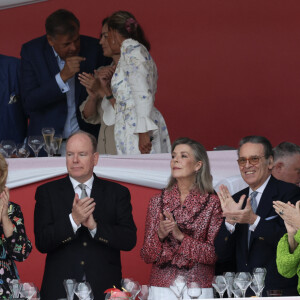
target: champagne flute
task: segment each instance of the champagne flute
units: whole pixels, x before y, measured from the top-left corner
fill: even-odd
[[[18,298],[19,296],[22,284],[21,284],[20,280],[16,279],[14,279],[9,282],[9,286],[11,293],[12,297],[14,298]]]
[[[7,155],[6,151],[4,150],[2,145],[0,142],[0,153],[4,158],[8,158]]]
[[[257,283],[257,285],[262,286],[264,286],[265,279],[267,271],[266,268],[254,268],[253,272],[253,276],[255,279]]]
[[[219,276],[214,276],[212,283],[213,286],[218,293],[221,299],[222,297],[223,299],[224,292],[226,291],[227,287],[227,283],[225,277],[221,275],[217,275]]]
[[[43,135],[46,147],[50,148],[51,143],[53,140],[53,138],[55,133],[55,129],[51,127],[45,127],[47,128],[42,128],[42,135]]]
[[[47,152],[48,156],[49,157],[53,157],[57,150],[57,143],[53,140],[50,144],[50,146],[49,147],[45,145],[43,146],[45,147],[43,147],[46,152]]]
[[[77,296],[80,300],[85,300],[90,299],[91,288],[89,283],[87,282],[80,282],[75,284],[75,288],[74,291]]]
[[[43,146],[44,144],[44,140],[42,136],[29,136],[28,140],[28,144],[31,148],[33,151],[35,155],[35,157],[38,157],[38,154],[40,150]]]
[[[170,288],[178,299],[180,300],[182,296],[183,292],[184,289],[186,285],[186,281],[183,275],[178,275],[175,279],[170,286]]]
[[[232,292],[234,296],[234,298],[240,298],[242,297],[242,293],[241,289],[237,286],[235,282],[233,282],[231,292],[232,290]]]
[[[236,275],[234,281],[239,288],[241,289],[242,293],[242,297],[245,298],[247,288],[249,287],[252,281],[252,277],[251,277],[250,273],[246,272],[238,272],[240,273],[236,273]]]
[[[226,272],[224,275],[225,278],[227,283],[227,294],[230,299],[232,295],[232,286],[234,281],[235,275],[235,273],[233,272]]]
[[[253,291],[255,293],[256,297],[261,297],[261,294],[264,287],[264,285],[258,284],[258,283],[255,277],[253,275],[252,283],[251,281],[250,287]]]
[[[54,139],[53,137],[53,142],[56,143],[57,147],[56,145],[56,150],[54,154],[57,156],[61,155],[59,153],[59,151],[61,146],[62,140],[62,134],[55,134]]]
[[[68,300],[73,300],[74,297],[74,293],[76,281],[75,279],[67,279],[63,281],[63,284],[66,291],[67,297]]]
[[[197,282],[191,282],[187,284],[187,293],[190,297],[192,299],[198,299],[200,297],[202,290],[201,292],[200,284]]]
[[[140,284],[137,282],[131,279],[127,278],[124,278],[121,283],[123,288],[131,294],[131,295],[130,299],[134,300],[139,292],[140,292],[141,288]]]
[[[25,144],[27,143],[20,143],[22,144],[17,144],[17,149],[16,153],[19,158],[28,158],[30,154],[30,150],[29,147]]]
[[[7,157],[10,158],[16,150],[16,145],[14,141],[10,140],[5,140],[1,141],[2,148],[5,152]]]
[[[149,285],[142,285],[141,288],[140,293],[138,295],[139,300],[147,300],[149,295]]]
[[[29,300],[33,297],[33,295],[37,293],[37,289],[33,283],[30,283],[26,282],[28,283],[23,283],[21,287],[20,293],[21,297],[27,298]]]

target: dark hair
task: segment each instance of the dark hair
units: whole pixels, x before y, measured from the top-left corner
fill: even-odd
[[[300,147],[297,145],[293,143],[289,142],[283,142],[279,144],[273,149],[274,155],[274,161],[287,156],[291,156],[295,154],[300,154]]]
[[[1,153],[0,156],[0,194],[4,190],[8,174],[8,165],[3,155]]]
[[[102,21],[102,25],[101,23],[102,27],[106,24],[108,23],[109,17],[104,18]]]
[[[110,16],[108,21],[107,24],[109,28],[115,30],[122,36],[127,39],[127,38],[131,38],[137,41],[143,45],[148,49],[146,50],[150,50],[150,43],[145,37],[143,30],[140,25],[132,14],[126,11],[117,11]]]
[[[200,169],[196,174],[196,179],[195,186],[202,194],[209,193],[214,193],[211,174],[209,161],[207,153],[203,145],[196,141],[186,137],[182,137],[184,138],[179,138],[174,141],[172,145],[172,153],[176,146],[183,144],[190,146],[194,154],[194,158],[196,162],[201,161],[202,165]],[[167,189],[171,189],[176,182],[176,179],[171,176],[167,185]]]
[[[60,10],[57,10],[47,17],[45,24],[46,31],[47,35],[54,37],[57,35],[73,35],[80,26],[80,22],[79,21],[73,13],[67,10],[63,9],[58,9]]]
[[[240,152],[240,149],[243,145],[247,143],[262,144],[264,148],[264,154],[266,159],[268,159],[271,155],[273,158],[273,153],[272,146],[269,140],[266,138],[262,136],[256,136],[252,135],[254,136],[247,136],[241,139],[238,149],[238,156]]]
[[[97,152],[97,141],[94,135],[91,134],[87,132],[80,130],[79,130],[75,132],[70,135],[67,140],[66,143],[67,144],[70,139],[71,138],[76,135],[81,134],[86,135],[90,140],[92,145],[93,153]]]

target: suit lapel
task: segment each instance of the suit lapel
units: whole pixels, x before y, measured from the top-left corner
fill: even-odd
[[[45,52],[44,50],[45,59],[46,61],[51,75],[54,76],[58,73],[60,72],[59,66],[58,65],[57,60],[55,56],[52,48],[49,44],[47,40],[47,38],[45,38]]]
[[[60,201],[59,206],[59,207],[63,208],[65,213],[70,214],[72,210],[73,201],[74,201],[75,194],[72,183],[71,182],[69,178],[69,176],[67,176],[60,181],[60,185],[58,189],[57,201]]]
[[[257,215],[264,219],[270,215],[270,211],[273,210],[273,202],[276,197],[276,196],[278,193],[276,184],[276,180],[272,175],[261,197],[260,202],[257,209]]]
[[[273,209],[273,201],[276,200],[276,196],[278,193],[276,184],[276,180],[272,175],[267,185],[264,190],[262,195],[257,209],[256,214],[262,218],[260,219],[264,219],[269,216],[270,216],[270,213]],[[249,244],[249,250],[253,241],[253,234],[251,234]],[[276,215],[275,211],[274,214]]]
[[[94,218],[98,223],[98,220],[102,220],[104,216],[103,215],[105,212],[106,211],[105,206],[105,196],[104,187],[100,179],[94,174],[94,180],[91,193],[91,198],[93,198],[96,203],[95,211],[93,213]]]

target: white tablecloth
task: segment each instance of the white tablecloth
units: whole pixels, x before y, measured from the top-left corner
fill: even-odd
[[[170,165],[171,154],[149,154],[147,155],[125,155],[121,156],[111,155],[101,155],[98,164],[94,169],[95,174],[99,177],[124,182],[160,189],[166,186],[170,175]],[[54,157],[50,158],[46,157],[44,158],[24,158],[26,159],[16,158],[7,160],[9,165],[8,187],[13,188],[32,183],[62,175],[67,173],[65,161],[65,157]],[[219,182],[231,177],[239,179],[240,184],[244,184],[239,174],[239,169],[236,161],[237,157],[236,151],[209,151],[208,154],[211,166],[211,172],[213,176],[213,182],[216,187]]]

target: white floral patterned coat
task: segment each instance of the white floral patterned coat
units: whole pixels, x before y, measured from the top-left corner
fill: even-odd
[[[103,120],[107,125],[111,125],[115,124],[115,136],[116,146],[118,154],[140,154],[138,144],[139,138],[138,133],[149,132],[153,138],[151,153],[157,153],[170,152],[170,140],[166,124],[160,112],[154,106],[155,95],[157,86],[157,69],[155,63],[148,51],[143,45],[132,39],[127,39],[123,41],[121,48],[121,56],[111,81],[112,92],[116,100],[115,108],[113,108],[109,101],[105,97],[101,104],[104,111]]]

